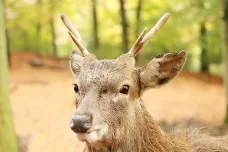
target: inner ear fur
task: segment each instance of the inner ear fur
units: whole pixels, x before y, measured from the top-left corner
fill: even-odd
[[[72,70],[73,75],[77,76],[81,70],[83,59],[83,58],[80,54],[75,51],[74,50],[71,54],[70,59],[70,63],[69,61],[71,72]]]
[[[87,68],[87,64],[88,65],[92,62],[98,59],[96,57],[94,54],[89,54],[82,56],[78,52],[74,51],[73,51],[70,57],[70,68],[73,74],[73,75],[77,76],[82,70],[83,68]]]
[[[184,66],[186,59],[187,55],[185,51],[181,51],[178,53],[167,53],[163,55],[158,56],[154,58],[146,65],[140,69],[140,77],[141,87],[142,89],[149,88],[153,88],[162,86],[166,84],[176,76],[177,76]]]

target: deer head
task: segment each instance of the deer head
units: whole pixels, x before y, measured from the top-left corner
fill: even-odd
[[[139,102],[141,96],[144,91],[151,88],[156,88],[165,85],[179,73],[183,67],[186,59],[186,53],[182,51],[178,53],[168,53],[154,58],[146,65],[140,68],[135,67],[135,57],[143,48],[147,43],[159,30],[169,18],[170,14],[167,12],[147,34],[145,28],[128,53],[122,55],[116,59],[112,60],[98,60],[95,55],[89,53],[87,49],[84,47],[82,39],[77,30],[73,28],[72,24],[66,15],[61,15],[62,20],[68,29],[68,32],[72,39],[78,47],[82,55],[79,54],[75,51],[72,52],[70,59],[70,67],[75,78],[74,85],[74,89],[76,97],[76,111],[70,123],[70,127],[76,134],[79,140],[84,141],[91,146],[105,145],[109,146],[115,142],[121,141],[120,136],[124,135],[124,130],[133,126],[135,121],[137,121],[136,114],[140,112],[142,108],[141,102]]]

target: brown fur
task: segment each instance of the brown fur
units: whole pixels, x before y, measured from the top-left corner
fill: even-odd
[[[118,151],[131,152],[165,152],[169,151],[178,152],[186,152],[190,151],[190,145],[175,137],[170,137],[166,135],[166,133],[161,130],[159,126],[156,125],[151,116],[145,109],[142,105],[142,109],[138,109],[138,110],[135,114],[135,119],[128,119],[128,121],[124,122],[124,127],[123,125],[121,129],[123,129],[124,134],[121,134],[117,140],[112,140],[113,144],[108,147],[104,146],[104,149],[101,149],[97,150],[93,148],[88,145],[86,150],[93,152],[108,152],[112,151],[114,152]],[[134,121],[134,125],[132,125],[133,123]],[[185,139],[183,140],[187,140],[189,139]]]
[[[140,101],[140,97],[145,90],[152,88],[159,87],[167,83],[175,77],[182,69],[186,59],[186,53],[182,51],[176,54],[166,54],[153,59],[148,64],[141,68],[135,68],[135,59],[127,54],[121,56],[115,60],[97,60],[94,55],[88,55],[83,57],[75,53],[72,54],[70,63],[72,72],[75,76],[75,82],[78,86],[80,91],[76,95],[76,113],[78,114],[91,113],[93,117],[93,127],[98,125],[101,129],[104,125],[108,126],[108,131],[100,140],[91,142],[86,140],[87,144],[84,151],[87,152],[228,152],[227,137],[219,138],[211,137],[205,134],[201,134],[199,129],[191,129],[180,131],[174,131],[167,133],[162,130],[156,123]],[[128,84],[130,88],[128,94],[124,94],[120,93],[121,86]]]

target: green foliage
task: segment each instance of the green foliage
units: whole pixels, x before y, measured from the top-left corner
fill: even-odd
[[[25,0],[7,0],[7,25],[10,35],[10,43],[11,51],[31,51],[43,55],[53,55],[52,36],[50,25],[50,20],[54,18],[56,37],[55,41],[57,45],[58,57],[67,57],[70,51],[76,48],[67,34],[67,31],[61,22],[59,17],[61,13],[67,14],[76,25],[81,34],[88,49],[97,54],[99,58],[113,58],[118,56],[122,52],[121,41],[121,21],[119,7],[119,1],[115,0],[106,1],[104,0],[97,0],[98,30],[99,32],[100,46],[97,50],[93,48],[94,41],[92,35],[93,31],[92,22],[92,11],[91,0],[76,1],[74,0],[39,0],[33,1]],[[142,1],[141,17],[139,27],[142,31],[146,27],[150,29],[165,12],[171,12],[171,18],[162,30],[151,41],[140,54],[139,59],[140,64],[144,64],[154,56],[162,53],[171,52],[176,52],[185,49],[189,55],[189,59],[187,63],[187,68],[196,71],[200,70],[201,63],[200,58],[202,47],[200,41],[200,23],[206,22],[206,39],[205,44],[207,52],[204,58],[207,64],[221,64],[222,60],[221,49],[221,42],[220,31],[221,25],[220,21],[222,15],[221,2],[216,0],[194,0],[190,1],[174,0],[161,0],[159,1]],[[125,0],[126,15],[128,21],[129,41],[131,47],[135,41],[137,0],[132,1]]]

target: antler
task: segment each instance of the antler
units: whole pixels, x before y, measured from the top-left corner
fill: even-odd
[[[170,15],[170,13],[165,13],[167,14],[164,14],[152,29],[146,34],[146,28],[145,28],[136,41],[133,46],[128,53],[129,55],[130,53],[130,55],[135,57],[149,41],[162,27],[166,22],[168,19]]]
[[[70,36],[74,42],[80,50],[83,56],[87,55],[88,54],[89,54],[88,50],[85,47],[82,39],[79,33],[76,29],[73,28],[73,24],[72,23],[69,19],[65,14],[62,14],[61,17],[62,20],[65,25],[68,29],[69,30],[68,32]]]

